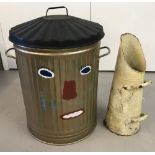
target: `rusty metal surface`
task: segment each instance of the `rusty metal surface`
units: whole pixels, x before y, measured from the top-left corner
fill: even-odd
[[[32,134],[39,139],[48,143],[53,143],[60,144],[71,143],[79,140],[83,138],[89,134],[94,128],[96,124],[97,92],[98,74],[99,54],[100,42],[89,46],[76,49],[65,49],[65,55],[63,50],[42,50],[28,49],[19,46],[15,46],[17,62],[23,95],[26,110],[27,120],[28,127]],[[49,70],[54,73],[54,78],[46,78],[39,76],[38,71],[41,67]],[[81,69],[86,66],[91,66],[91,70],[89,74],[83,75],[80,73]]]

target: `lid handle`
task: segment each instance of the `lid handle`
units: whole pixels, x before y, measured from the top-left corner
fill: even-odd
[[[66,9],[66,13],[68,17],[68,9],[64,6],[59,6],[57,7],[51,7],[46,10],[46,16],[47,18],[47,14],[49,10],[54,9],[65,8]]]

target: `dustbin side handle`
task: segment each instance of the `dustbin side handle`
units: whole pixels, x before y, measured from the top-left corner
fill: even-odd
[[[68,9],[64,6],[59,6],[57,7],[51,7],[46,10],[46,16],[47,18],[47,14],[49,10],[54,9],[65,8],[66,9],[66,13],[68,17]]]
[[[101,58],[110,54],[111,52],[110,48],[108,46],[107,46],[100,47],[100,51],[102,49],[107,49],[107,53],[105,53],[99,56],[99,58]]]
[[[9,54],[9,51],[14,50],[16,49],[13,48],[9,48],[9,49],[5,51],[5,55],[10,58],[16,59],[16,57],[12,55]]]

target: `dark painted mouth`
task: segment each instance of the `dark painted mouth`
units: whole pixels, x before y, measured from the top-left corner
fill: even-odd
[[[64,114],[61,116],[61,118],[66,120],[71,119],[78,117],[84,113],[84,110],[82,109],[80,109],[78,110]]]

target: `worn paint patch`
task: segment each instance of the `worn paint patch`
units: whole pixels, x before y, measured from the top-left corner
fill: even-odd
[[[54,100],[51,100],[51,110],[54,111],[56,110],[58,105],[59,105],[61,104],[56,104],[58,103]]]
[[[74,80],[70,80],[72,81],[64,81],[63,95],[63,99],[67,100],[74,99],[77,95],[76,88],[76,84]]]
[[[78,117],[84,113],[84,110],[82,109],[80,109],[72,112],[66,113],[61,116],[61,118],[65,120],[72,119]]]
[[[47,110],[47,102],[45,97],[41,96],[40,98],[41,108],[44,112],[45,111]]]

